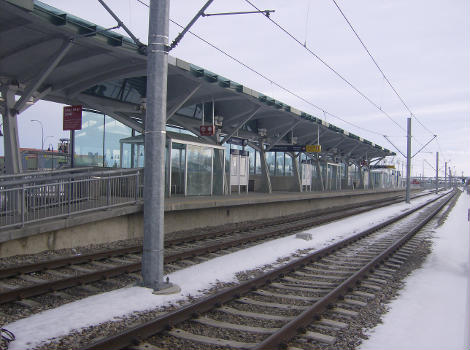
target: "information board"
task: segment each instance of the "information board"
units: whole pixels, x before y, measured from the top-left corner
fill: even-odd
[[[63,109],[63,130],[81,130],[82,128],[82,106],[80,105],[77,105],[73,106],[65,106]]]

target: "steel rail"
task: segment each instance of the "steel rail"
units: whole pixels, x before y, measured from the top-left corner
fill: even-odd
[[[190,319],[232,300],[238,298],[242,295],[259,288],[286,274],[322,258],[342,248],[367,236],[376,231],[396,222],[401,219],[440,199],[447,194],[444,194],[413,209],[407,211],[346,239],[319,250],[304,257],[300,258],[274,270],[265,273],[248,281],[242,283],[233,287],[228,288],[183,307],[160,316],[151,321],[144,323],[80,348],[80,350],[96,350],[121,349],[128,346],[137,344],[142,340],[161,332],[170,329],[177,324]]]
[[[303,332],[308,325],[334,302],[345,294],[356,284],[375,268],[386,260],[398,250],[419,231],[454,197],[457,192],[455,192],[444,201],[425,218],[412,228],[410,231],[397,241],[344,281],[337,287],[324,296],[318,301],[299,315],[275,332],[269,336],[252,349],[255,350],[265,350],[283,348],[288,348],[285,342],[299,333]]]
[[[142,245],[139,244],[124,248],[115,249],[92,253],[53,259],[44,262],[28,264],[12,267],[0,269],[0,279],[14,276],[26,273],[37,272],[48,269],[89,262],[95,260],[99,260],[111,257],[120,256],[127,254],[138,253],[142,251]],[[245,224],[233,229],[220,229],[187,237],[170,238],[165,241],[165,248],[184,243],[192,242],[245,230],[254,230],[285,223],[303,220],[309,218],[313,214],[309,214],[286,218],[275,219],[266,223]],[[326,215],[353,209],[357,209],[381,203],[379,207],[389,205],[399,201],[402,196],[395,196],[386,200],[373,200],[362,203],[359,205],[351,205],[325,209],[316,212],[320,215]],[[313,225],[321,224],[323,222],[314,222]],[[352,213],[348,215],[354,215],[358,213]],[[419,195],[413,198],[416,198],[423,195]]]
[[[0,293],[0,304],[6,303],[51,292],[82,285],[117,276],[123,274],[136,272],[141,270],[141,261],[116,267],[96,271],[79,275],[18,288]],[[168,255],[164,257],[164,264],[170,264],[188,258],[192,258],[230,248],[291,232],[298,231],[310,227],[357,214],[370,210],[363,208],[355,211],[351,208],[352,213],[347,212],[343,212],[333,217],[320,217],[306,223],[294,225],[288,228],[282,228],[272,231],[264,232],[232,240],[209,245],[202,247]],[[37,271],[80,263],[84,263],[105,258],[138,252],[142,249],[141,246],[132,246],[134,247],[123,248],[113,251],[107,251],[96,254],[89,254],[70,258],[56,259],[52,261],[38,264],[33,264],[24,266],[24,270],[20,271],[20,268],[11,268],[0,271],[0,276],[8,276]],[[436,198],[426,204],[431,203],[438,199]],[[377,207],[382,207],[388,204],[384,204]],[[34,268],[39,266],[39,270]]]

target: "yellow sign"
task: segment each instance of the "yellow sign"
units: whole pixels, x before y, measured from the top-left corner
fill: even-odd
[[[311,153],[317,153],[321,152],[321,145],[306,145],[306,152]]]

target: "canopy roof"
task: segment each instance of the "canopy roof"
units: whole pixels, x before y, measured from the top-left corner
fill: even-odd
[[[144,128],[146,87],[146,56],[144,51],[130,39],[94,24],[37,1],[29,0],[1,0],[0,6],[0,82],[4,85],[17,85],[17,94],[21,95],[30,103],[42,99],[71,105],[78,104],[100,111],[141,132]],[[168,76],[167,123],[183,127],[195,133],[199,133],[203,105],[213,101],[215,115],[223,117],[220,141],[225,142],[230,136],[237,135],[248,139],[251,145],[256,148],[263,143],[269,147],[293,143],[293,137],[298,145],[315,144],[319,131],[323,157],[338,157],[353,161],[389,156],[396,154],[378,145],[231,80],[169,55]],[[217,143],[216,137],[203,137],[205,142]],[[19,112],[27,108],[28,104],[18,105]]]

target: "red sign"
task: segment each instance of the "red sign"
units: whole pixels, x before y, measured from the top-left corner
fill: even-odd
[[[213,125],[201,125],[200,128],[200,135],[203,136],[211,136],[215,134],[215,129]]]
[[[63,130],[81,130],[82,128],[82,107],[81,105],[78,105],[74,106],[65,106],[63,110]]]

